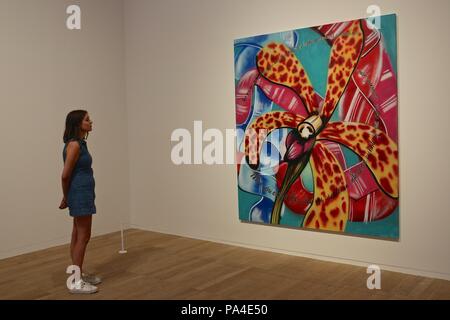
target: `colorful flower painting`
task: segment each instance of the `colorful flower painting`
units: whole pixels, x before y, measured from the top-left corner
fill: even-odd
[[[376,26],[367,18],[239,39],[234,42],[237,143],[239,219],[243,221],[395,240],[399,239],[399,183],[398,116],[396,54],[396,15],[379,16],[379,22]]]

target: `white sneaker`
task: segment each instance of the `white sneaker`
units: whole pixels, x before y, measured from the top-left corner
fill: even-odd
[[[94,274],[82,273],[82,279],[86,282],[87,282],[92,285],[96,285],[101,283],[102,281],[102,279]]]
[[[71,287],[69,290],[70,293],[77,294],[89,294],[96,293],[98,290],[99,289],[95,286],[81,279],[78,281],[73,285]]]

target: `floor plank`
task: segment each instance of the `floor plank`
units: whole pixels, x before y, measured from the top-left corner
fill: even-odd
[[[117,254],[120,247],[120,233],[117,232],[93,238],[88,246],[85,269],[98,274],[103,278],[103,283],[99,285],[99,292],[92,295],[71,295],[66,288],[66,280],[68,276],[65,271],[70,262],[68,244],[1,260],[0,261],[0,299],[208,299],[412,299],[450,299],[450,281],[422,277],[386,271],[382,271],[381,290],[368,290],[366,284],[368,275],[365,268],[361,267],[275,253],[171,235],[134,229],[125,230],[127,254]]]

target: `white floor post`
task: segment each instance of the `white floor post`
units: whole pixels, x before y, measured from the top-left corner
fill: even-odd
[[[121,223],[121,251],[120,249],[119,254],[123,254],[127,253],[127,251],[124,246],[124,236],[123,227],[123,223]]]

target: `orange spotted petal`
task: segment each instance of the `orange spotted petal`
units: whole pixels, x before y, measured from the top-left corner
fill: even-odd
[[[318,140],[325,139],[340,143],[349,148],[359,155],[364,161],[373,174],[382,190],[392,198],[398,198],[399,193],[398,188],[398,155],[397,144],[384,132],[371,126],[364,124],[348,122],[333,122],[328,124],[324,130],[317,137]]]
[[[259,165],[259,155],[263,142],[270,132],[276,129],[283,128],[296,128],[298,124],[304,120],[304,117],[290,112],[276,111],[271,111],[255,119],[247,129],[245,135],[245,154],[247,162],[251,168],[257,168]]]
[[[260,73],[270,81],[292,88],[300,97],[306,108],[310,114],[315,111],[317,111],[317,105],[313,88],[306,72],[301,63],[288,47],[281,43],[276,43],[272,42],[261,49],[257,55],[257,66]]]
[[[306,228],[311,228],[332,231],[344,231],[348,218],[350,206],[349,195],[346,186],[346,182],[344,172],[338,161],[331,151],[323,144],[317,141],[311,154],[310,162],[313,174],[314,184],[314,200],[305,217],[303,225]]]
[[[347,30],[337,37],[334,41],[331,49],[328,70],[327,87],[326,94],[321,113],[325,119],[329,119],[334,111],[356,66],[362,50],[363,42],[363,33],[359,20],[354,20],[349,26]]]

